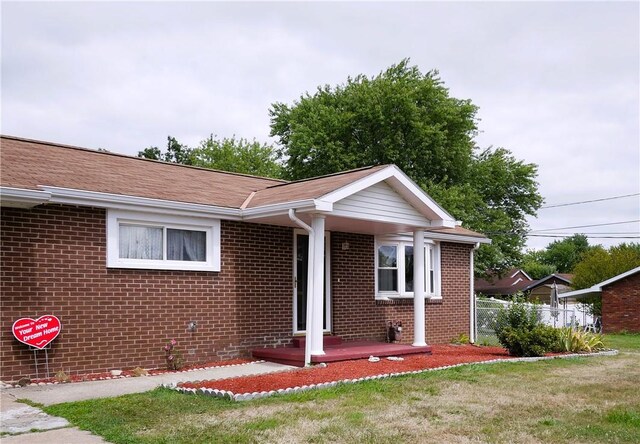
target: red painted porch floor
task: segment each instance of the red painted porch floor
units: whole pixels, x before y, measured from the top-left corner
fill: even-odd
[[[416,347],[406,344],[388,343],[368,341],[354,341],[335,344],[324,344],[325,355],[311,356],[312,363],[331,362],[343,361],[366,358],[370,356],[382,357],[411,355],[414,354],[431,354],[432,350],[431,346],[420,346]],[[304,346],[300,347],[288,346],[286,347],[252,349],[252,355],[255,358],[278,363],[302,367],[304,364],[305,351]]]

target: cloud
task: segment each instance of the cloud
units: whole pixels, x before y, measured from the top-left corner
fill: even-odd
[[[491,3],[355,3],[9,3],[2,4],[2,133],[112,150],[132,154],[150,145],[163,146],[169,134],[193,146],[211,133],[269,140],[269,107],[276,101],[291,103],[304,93],[324,84],[336,85],[359,73],[373,75],[408,56],[424,71],[437,68],[453,96],[472,99],[480,108],[478,146],[499,146],[511,149],[516,157],[539,165],[540,189],[549,204],[640,192],[640,90],[640,36],[637,3]],[[533,228],[580,225],[591,222],[640,219],[640,200],[628,199],[597,204],[545,210],[531,224]],[[531,239],[530,246],[543,247],[549,239]]]

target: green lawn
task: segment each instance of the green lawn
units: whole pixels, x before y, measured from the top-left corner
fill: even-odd
[[[115,398],[55,405],[45,408],[48,413],[65,417],[75,425],[95,433],[114,443],[199,443],[304,442],[314,443],[355,442],[371,443],[456,442],[540,442],[563,443],[586,442],[640,443],[640,396],[637,389],[640,376],[640,335],[609,335],[606,346],[621,349],[617,357],[578,358],[525,363],[505,363],[490,365],[475,365],[407,377],[373,381],[292,395],[238,403],[203,396],[183,395],[166,389]]]

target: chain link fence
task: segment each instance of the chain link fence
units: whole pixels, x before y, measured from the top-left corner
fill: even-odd
[[[510,304],[507,302],[494,299],[476,299],[476,343],[482,345],[499,345],[495,330],[498,320],[498,312]],[[526,304],[535,308],[537,312],[539,320],[544,324],[557,328],[568,326],[578,326],[583,325],[575,307],[567,308],[553,308],[549,305],[531,304]]]

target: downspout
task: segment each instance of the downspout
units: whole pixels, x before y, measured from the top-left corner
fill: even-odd
[[[477,338],[476,323],[476,303],[474,283],[474,253],[479,247],[481,243],[476,243],[472,249],[470,253],[470,342],[475,343]]]
[[[313,234],[314,232],[312,228],[296,216],[294,209],[289,209],[288,214],[291,221],[309,233],[309,240],[308,265],[309,271],[307,274],[307,299],[306,322],[305,349],[305,366],[309,366],[311,363],[311,343],[309,335],[313,314],[313,304],[309,304],[310,289],[313,290],[313,273],[314,249]],[[296,289],[297,287],[297,281],[296,283]]]

